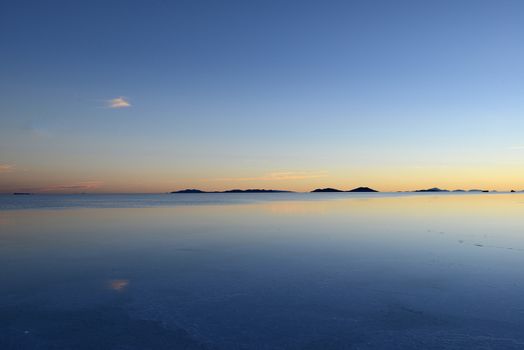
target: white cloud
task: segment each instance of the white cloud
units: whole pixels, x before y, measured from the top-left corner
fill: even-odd
[[[120,96],[121,97],[114,98],[107,101],[107,107],[110,108],[116,108],[114,109],[120,108],[124,108],[131,107],[131,105],[127,98]]]

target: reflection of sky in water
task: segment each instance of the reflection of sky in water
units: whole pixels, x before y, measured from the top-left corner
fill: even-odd
[[[0,257],[2,285],[0,292],[0,345],[13,344],[22,349],[47,348],[54,344],[58,348],[122,348],[191,349],[338,349],[351,348],[368,349],[475,348],[520,349],[524,347],[524,278],[521,272],[524,261],[524,195],[411,196],[403,197],[360,196],[334,200],[272,200],[245,204],[103,209],[19,210],[1,212]]]

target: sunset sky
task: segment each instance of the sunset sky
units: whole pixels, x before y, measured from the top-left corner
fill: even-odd
[[[383,191],[410,190],[437,186],[443,188],[483,188],[493,190],[524,190],[524,1],[484,0],[386,1],[274,1],[270,0],[206,1],[29,1],[19,0],[0,3],[0,192],[26,191],[47,193],[108,192],[163,192],[186,188],[217,190],[236,188],[265,188],[307,191],[319,187],[349,188],[367,186]]]

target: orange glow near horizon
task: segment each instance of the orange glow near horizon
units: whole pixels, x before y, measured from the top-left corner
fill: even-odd
[[[254,188],[308,192],[314,189],[330,187],[347,190],[362,186],[368,187],[384,192],[409,191],[437,187],[450,190],[461,189],[479,189],[503,191],[524,190],[524,180],[521,175],[524,171],[524,166],[501,166],[497,167],[464,167],[448,168],[428,167],[424,168],[410,167],[384,167],[337,169],[330,171],[278,171],[254,173],[246,173],[245,169],[237,169],[237,173],[243,175],[233,177],[224,176],[222,171],[216,174],[204,173],[179,174],[160,169],[156,172],[152,171],[126,171],[126,169],[115,169],[110,173],[92,172],[83,177],[77,172],[41,172],[34,170],[16,170],[0,174],[0,192],[6,193],[15,192],[50,193],[162,193],[190,188],[194,188],[206,191],[220,191],[232,189],[250,189]]]

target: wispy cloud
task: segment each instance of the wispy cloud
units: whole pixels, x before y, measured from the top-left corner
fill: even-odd
[[[14,165],[8,164],[0,164],[0,173],[5,173],[12,172],[14,169]]]
[[[511,146],[507,148],[510,150],[524,150],[524,145],[522,146]]]
[[[274,172],[266,174],[261,176],[251,177],[242,177],[222,178],[214,179],[220,181],[272,181],[293,180],[297,180],[317,178],[327,177],[327,172],[322,171],[312,172],[290,172]]]
[[[106,102],[108,108],[118,109],[119,108],[126,108],[131,107],[131,105],[127,98],[120,96],[121,97],[114,98],[107,101]]]
[[[83,191],[92,190],[100,187],[104,183],[100,181],[89,181],[87,182],[82,182],[73,184],[59,185],[49,186],[42,188],[38,189],[39,192],[50,192],[73,191]]]

